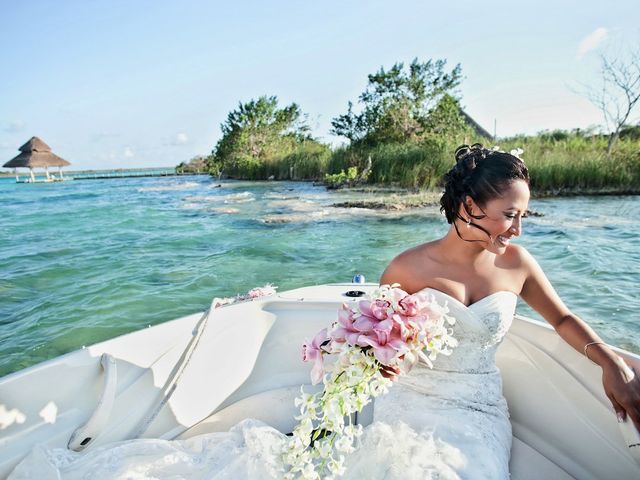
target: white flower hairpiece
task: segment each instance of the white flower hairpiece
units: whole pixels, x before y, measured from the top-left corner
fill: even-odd
[[[512,155],[516,157],[521,158],[522,155],[524,151],[522,148],[518,147],[519,148],[513,149],[510,152],[511,156]]]
[[[524,151],[522,148],[518,147],[519,148],[511,149],[509,153],[514,156],[518,158],[521,158]],[[498,146],[493,146],[492,151],[500,152],[502,153],[506,153]]]

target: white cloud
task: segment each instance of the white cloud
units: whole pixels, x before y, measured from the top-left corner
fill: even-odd
[[[124,154],[123,154],[125,158],[130,158],[134,157],[134,153],[132,149],[129,147],[125,147],[124,152]]]
[[[18,120],[16,121],[11,121],[5,124],[3,128],[4,131],[8,133],[16,133],[20,132],[24,130],[26,125],[23,121]]]
[[[607,37],[608,31],[605,27],[599,27],[587,36],[580,42],[577,55],[578,59],[582,58],[586,54],[591,51],[597,48],[602,41]]]
[[[167,141],[165,141],[165,145],[172,146],[179,146],[189,144],[190,140],[187,134],[183,132],[178,132],[174,137]]]
[[[103,131],[91,134],[91,141],[98,142],[99,142],[116,138],[120,136],[120,134],[111,132]]]

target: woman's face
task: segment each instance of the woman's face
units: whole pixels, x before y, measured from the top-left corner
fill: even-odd
[[[481,227],[489,233],[489,237],[481,230],[472,226],[467,229],[465,224],[460,225],[460,232],[463,238],[469,240],[480,240],[486,249],[496,254],[504,254],[512,238],[521,234],[522,230],[521,220],[528,207],[530,196],[529,188],[526,182],[518,179],[511,182],[503,192],[501,197],[490,200],[482,207],[475,203],[471,198],[467,196],[467,211],[476,216],[485,216],[479,219],[471,218],[471,222]],[[463,208],[460,214],[465,218],[469,218]]]

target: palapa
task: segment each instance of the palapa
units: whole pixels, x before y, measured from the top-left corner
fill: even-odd
[[[2,166],[6,168],[42,168],[54,166],[59,167],[71,165],[70,163],[52,152],[50,147],[43,141],[39,138],[34,136],[19,149],[21,153]]]
[[[31,181],[34,182],[35,180],[33,173],[33,168],[44,168],[47,180],[53,180],[48,171],[48,167],[58,167],[60,175],[59,180],[65,179],[62,175],[61,167],[70,165],[70,163],[52,152],[50,147],[43,141],[39,138],[34,136],[18,149],[21,153],[2,166],[5,168],[20,168],[29,168]],[[18,181],[17,172],[16,179]]]

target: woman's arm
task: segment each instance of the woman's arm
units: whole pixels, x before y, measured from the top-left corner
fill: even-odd
[[[527,273],[520,296],[550,323],[561,337],[575,349],[584,354],[592,361],[602,367],[604,390],[621,422],[628,414],[640,432],[640,381],[620,357],[614,353],[586,323],[568,309],[559,297],[541,268],[535,260],[524,248],[519,248],[523,267]]]

